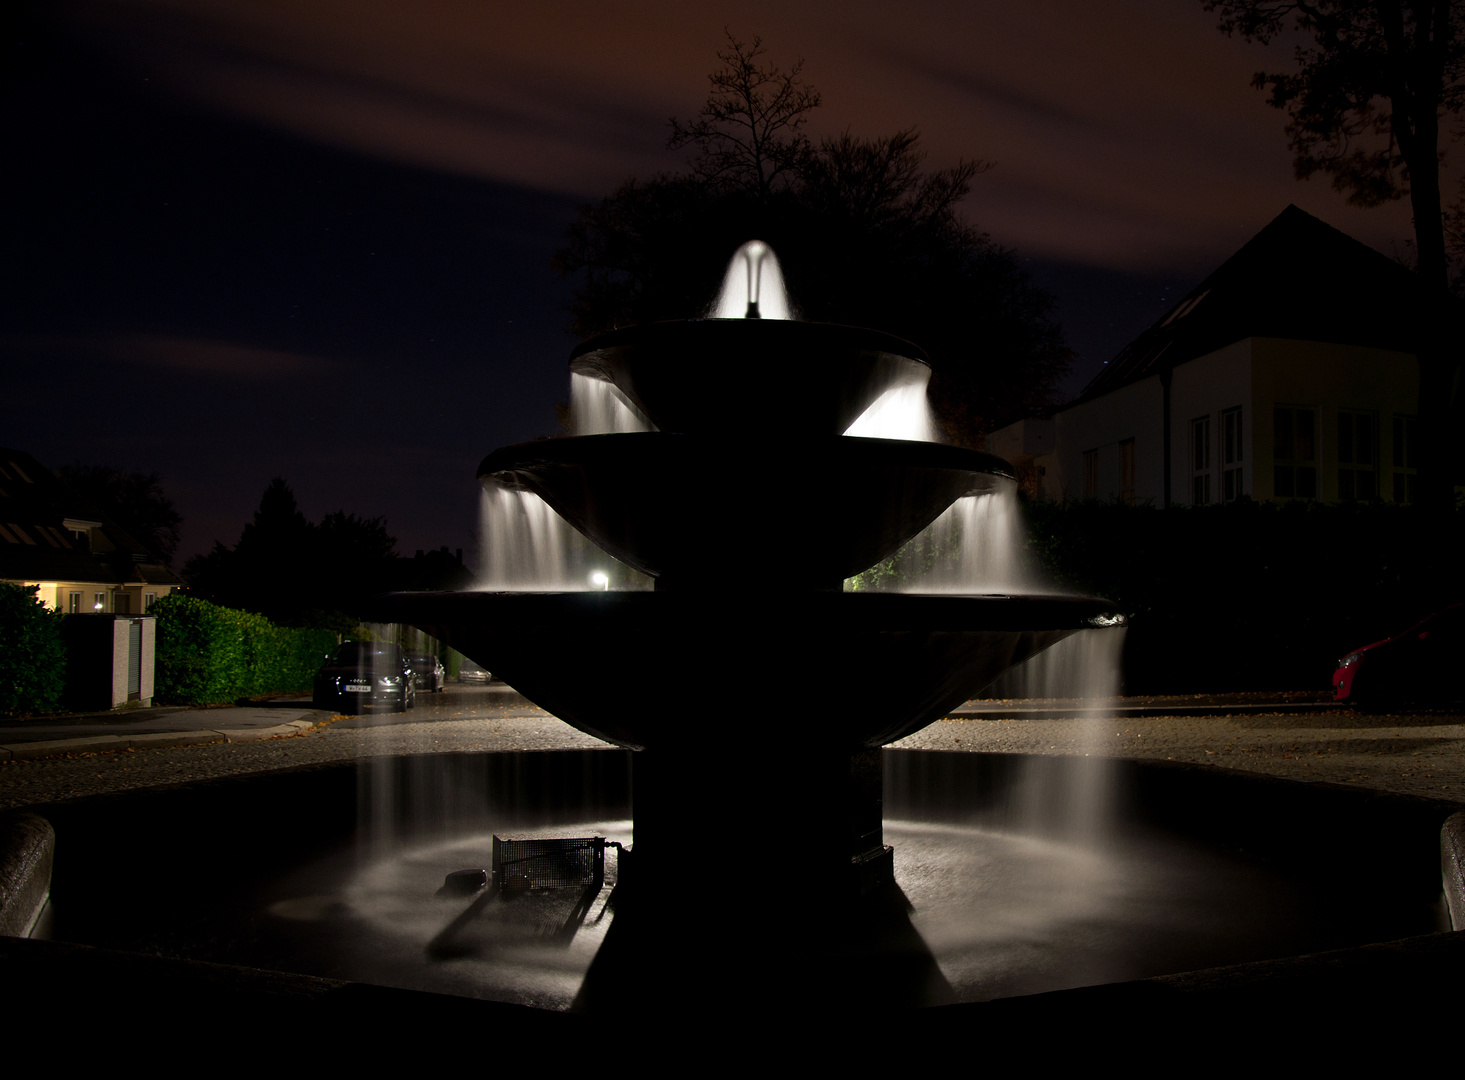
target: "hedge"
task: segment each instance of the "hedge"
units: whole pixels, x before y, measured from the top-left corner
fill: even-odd
[[[154,698],[160,703],[193,705],[227,703],[274,693],[308,691],[325,655],[336,646],[336,635],[329,630],[280,628],[261,615],[219,606],[200,599],[174,594],[159,599],[149,611],[157,618],[157,636]]]
[[[11,583],[0,583],[0,714],[12,715],[55,710],[59,707],[65,687],[66,652],[61,630],[62,616],[38,602],[36,586],[25,587]]]
[[[1336,660],[1351,649],[1399,633],[1423,617],[1465,597],[1465,517],[1385,504],[1259,503],[1245,501],[1220,506],[1164,509],[1108,503],[1027,504],[1030,553],[1056,587],[1112,598],[1130,617],[1124,665],[1128,693],[1174,693],[1237,690],[1328,689]]]

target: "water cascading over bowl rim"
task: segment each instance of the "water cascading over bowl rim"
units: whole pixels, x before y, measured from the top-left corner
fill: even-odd
[[[702,319],[650,323],[619,328],[589,338],[571,352],[571,372],[613,384],[655,427],[663,431],[746,436],[754,414],[758,431],[840,436],[890,385],[904,380],[929,378],[930,370],[924,351],[910,341],[875,330],[844,325],[771,319]]]
[[[617,559],[658,580],[658,588],[696,583],[715,593],[725,591],[731,579],[755,583],[760,590],[838,589],[843,581],[891,555],[961,497],[992,493],[1014,483],[1012,466],[993,455],[945,444],[842,436],[809,438],[697,435],[660,431],[568,437],[506,447],[489,454],[479,466],[479,482],[534,492],[577,529]]]

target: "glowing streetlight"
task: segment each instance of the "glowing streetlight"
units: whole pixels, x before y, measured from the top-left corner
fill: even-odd
[[[604,591],[608,591],[608,575],[601,571],[596,571],[591,574],[590,579],[592,584],[599,587]]]

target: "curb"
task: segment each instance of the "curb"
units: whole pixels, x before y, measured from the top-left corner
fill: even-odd
[[[1108,719],[1178,716],[1212,716],[1278,714],[1323,714],[1348,711],[1347,703],[1265,703],[1255,704],[1157,706],[1138,706],[1106,708],[1065,707],[1053,708],[1019,708],[1003,709],[964,706],[946,713],[943,720],[995,720],[1018,719],[1026,720],[1099,718]]]
[[[91,736],[0,745],[0,762],[80,754],[114,752],[150,748],[168,748],[221,743],[247,742],[300,734],[323,725],[329,721],[300,719],[265,728],[207,729],[184,732],[164,732],[111,736]]]
[[[46,819],[28,812],[5,814],[0,820],[0,936],[29,937],[48,902],[55,845],[55,831]]]
[[[1441,830],[1441,867],[1445,896],[1453,930],[1465,932],[1465,811],[1460,811],[1447,818]]]

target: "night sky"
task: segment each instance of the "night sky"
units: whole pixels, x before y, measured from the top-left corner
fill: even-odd
[[[569,286],[548,268],[574,211],[632,176],[682,168],[686,159],[665,149],[668,117],[696,114],[726,26],[745,40],[760,34],[774,63],[805,61],[804,76],[824,94],[810,133],[876,135],[918,125],[932,168],[975,157],[995,162],[963,206],[968,218],[1018,254],[1037,282],[1055,293],[1069,345],[1079,353],[1069,392],[1290,202],[1389,254],[1401,254],[1410,229],[1406,207],[1354,211],[1324,182],[1293,181],[1282,120],[1249,85],[1254,70],[1287,67],[1286,42],[1270,52],[1222,37],[1197,0],[1034,0],[1013,11],[967,3],[495,3],[488,0],[82,0],[12,5],[4,20],[5,205],[0,310],[0,444],[25,449],[53,468],[72,460],[159,473],[185,520],[180,558],[236,538],[272,475],[285,476],[311,520],[336,509],[385,519],[401,550],[476,546],[476,463],[490,448],[557,432],[554,405],[567,396]]]

